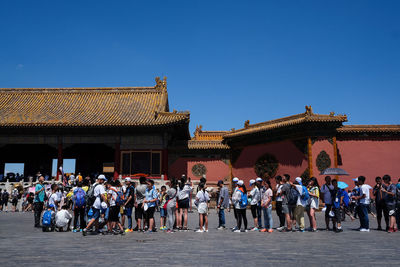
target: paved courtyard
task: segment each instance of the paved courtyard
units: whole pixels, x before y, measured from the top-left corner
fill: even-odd
[[[2,266],[21,266],[25,264],[32,266],[76,266],[81,264],[88,265],[100,265],[131,266],[135,265],[148,266],[173,265],[180,266],[244,266],[264,266],[268,265],[299,266],[309,265],[314,266],[326,266],[351,265],[366,266],[399,265],[400,239],[400,233],[389,234],[381,231],[372,231],[368,233],[363,233],[353,230],[359,226],[358,221],[350,222],[344,222],[344,233],[337,233],[321,231],[314,233],[309,232],[281,233],[276,231],[272,234],[255,232],[241,233],[233,233],[229,230],[221,231],[216,230],[217,222],[217,216],[215,210],[211,210],[210,219],[210,233],[179,232],[170,234],[160,232],[148,234],[134,232],[123,236],[113,236],[91,235],[84,237],[79,233],[65,232],[44,233],[39,229],[33,228],[33,213],[0,213],[0,261]],[[189,227],[193,229],[197,227],[198,217],[196,213],[191,213],[189,220]],[[229,213],[226,218],[229,226],[234,224],[233,214]],[[319,226],[323,226],[323,220],[322,213],[318,213]],[[376,228],[375,218],[370,218],[371,228]],[[249,228],[253,224],[248,210]],[[305,223],[308,227],[308,217]]]

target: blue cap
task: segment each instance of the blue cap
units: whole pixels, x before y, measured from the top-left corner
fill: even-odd
[[[48,207],[49,208],[53,208],[56,207],[52,204],[49,204]]]

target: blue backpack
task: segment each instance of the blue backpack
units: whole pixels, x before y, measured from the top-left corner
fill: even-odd
[[[42,220],[42,226],[47,227],[51,227],[52,225],[52,211],[46,210],[43,215]]]
[[[115,202],[117,206],[121,206],[124,205],[125,201],[125,197],[122,191],[118,191],[113,189],[112,190],[117,193],[117,198],[116,196]]]
[[[248,201],[247,194],[246,194],[242,192],[241,193],[241,198],[239,203],[241,208],[247,207],[248,203]]]
[[[301,198],[303,201],[307,201],[311,198],[310,197],[309,193],[307,189],[303,184],[302,186],[302,193]]]
[[[343,192],[343,202],[346,207],[349,205],[350,199],[348,194],[344,189]]]
[[[75,206],[79,208],[86,206],[86,195],[85,191],[81,188],[78,188],[75,194]]]

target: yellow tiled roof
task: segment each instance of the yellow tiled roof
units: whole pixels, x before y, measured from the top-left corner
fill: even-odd
[[[224,135],[223,138],[227,139],[254,133],[267,131],[275,129],[280,128],[296,125],[307,122],[347,122],[347,115],[335,115],[332,113],[329,115],[313,114],[311,107],[306,107],[307,109],[305,113],[295,115],[274,120],[264,122],[250,125],[248,120],[245,123],[245,127],[241,129],[237,130],[233,130]]]
[[[169,112],[168,101],[168,95],[166,89],[166,79],[164,86],[146,87],[102,88],[58,88],[38,89],[32,88],[0,89],[0,127],[103,127],[156,126],[169,125],[179,123],[188,123],[190,116],[189,112]]]
[[[215,141],[205,140],[189,140],[188,143],[188,149],[195,149],[193,150],[200,149],[217,149],[226,150],[231,148],[227,145],[222,143],[222,140],[217,140],[219,141],[213,140]]]
[[[391,133],[395,132],[400,133],[400,125],[346,125],[337,129],[338,133]]]

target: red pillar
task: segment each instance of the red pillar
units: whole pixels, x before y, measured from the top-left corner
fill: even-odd
[[[168,151],[167,149],[163,149],[162,152],[162,173],[164,176],[164,180],[168,180]]]
[[[58,144],[58,149],[57,166],[57,172],[56,179],[54,180],[58,181],[60,176],[61,174],[62,176],[62,171],[61,173],[60,168],[62,166],[63,160],[63,146],[61,141],[59,141]]]
[[[115,146],[114,164],[114,180],[118,179],[120,172],[120,159],[121,155],[120,150],[120,143],[116,143]]]

